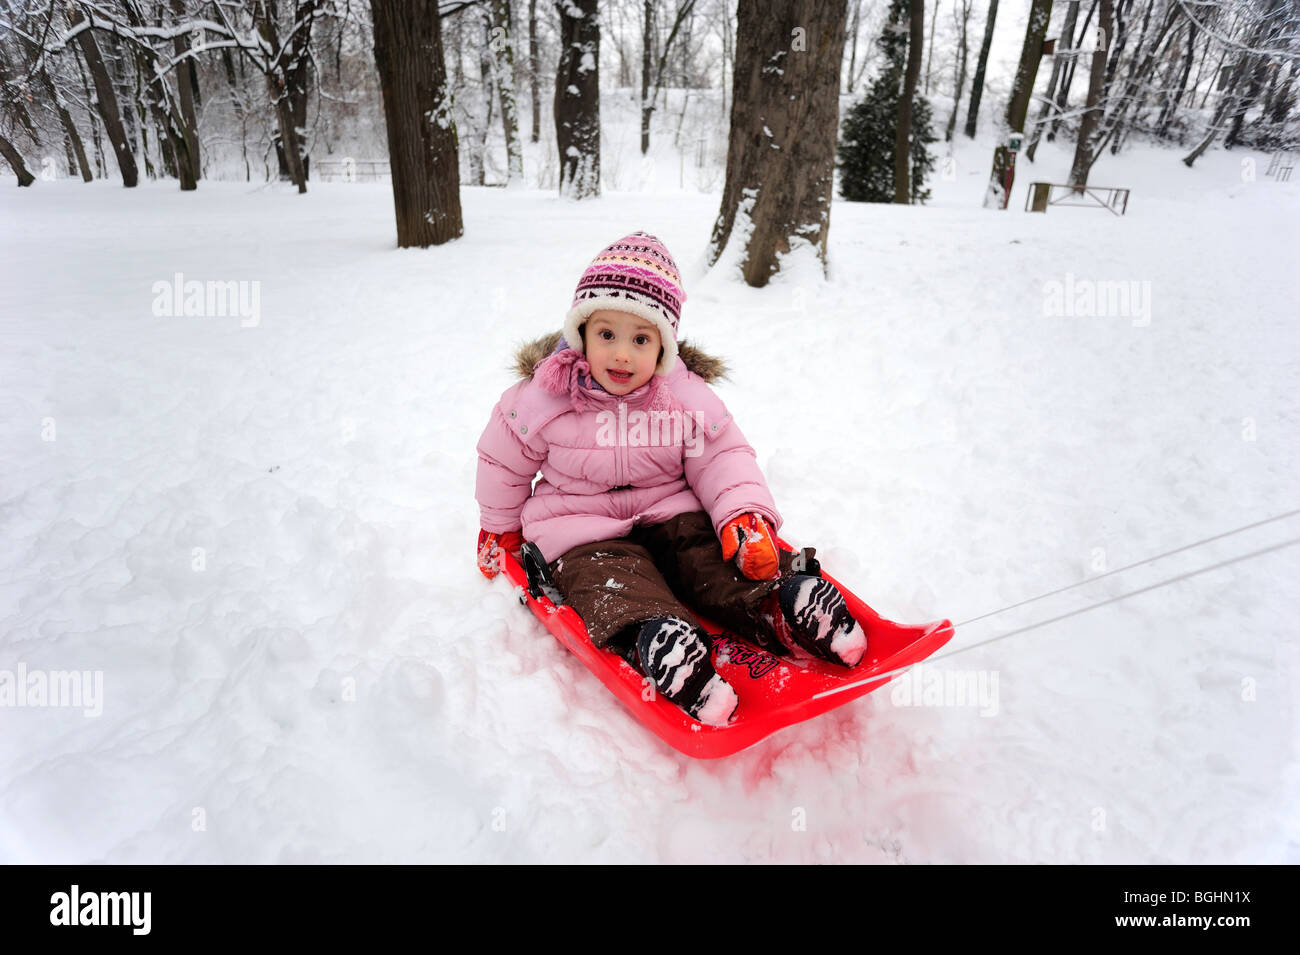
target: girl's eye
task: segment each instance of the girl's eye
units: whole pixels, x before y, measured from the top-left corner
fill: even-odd
[[[636,344],[641,345],[648,344],[649,340],[647,335],[638,335],[635,340]]]
[[[612,331],[608,329],[605,329],[600,332],[602,339],[608,341],[613,339],[613,335]]]

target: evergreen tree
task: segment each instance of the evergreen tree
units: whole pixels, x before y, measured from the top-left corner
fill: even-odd
[[[908,43],[908,0],[891,0],[889,16],[877,42],[885,56],[884,67],[862,100],[850,107],[842,123],[837,162],[841,175],[840,195],[849,201],[894,202],[894,156],[899,104],[907,61]],[[931,194],[924,186],[925,173],[933,169],[934,161],[926,147],[937,139],[931,127],[932,110],[928,100],[918,95],[913,99],[911,195],[913,203],[923,203]]]

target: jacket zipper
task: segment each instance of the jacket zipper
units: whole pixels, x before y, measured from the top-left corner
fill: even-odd
[[[618,487],[628,484],[628,474],[629,466],[627,460],[626,436],[623,431],[622,425],[625,420],[625,402],[620,401],[617,419],[620,423],[619,432],[617,438],[618,446],[616,458],[618,472],[616,476],[618,480]]]

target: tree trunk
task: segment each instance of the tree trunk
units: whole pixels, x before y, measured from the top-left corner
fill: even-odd
[[[1131,7],[1133,0],[1113,0],[1114,32],[1107,34],[1107,49],[1108,57],[1105,78],[1105,89],[1109,90],[1114,88],[1113,80],[1127,42],[1128,33],[1127,22],[1124,16],[1127,7]]]
[[[1052,110],[1058,82],[1062,77],[1069,55],[1067,51],[1073,46],[1073,34],[1080,0],[1070,0],[1060,35],[1057,39],[1057,53],[1054,57],[1053,68],[1045,98],[1033,127],[1032,138],[1026,152],[1026,158],[1032,162],[1045,127],[1048,115]]]
[[[463,235],[456,133],[452,112],[451,92],[446,80],[437,0],[370,0],[374,27],[374,55],[382,89],[399,248],[422,247],[439,244]]]
[[[968,53],[968,26],[971,9],[971,0],[960,0],[962,13],[959,37],[959,56],[957,64],[957,73],[952,108],[945,132],[945,142],[951,142],[955,128],[958,111],[958,106],[963,93],[966,76]]]
[[[135,43],[130,45],[137,69],[137,76],[142,85],[142,97],[153,120],[166,174],[178,178],[181,191],[194,191],[197,187],[196,165],[189,151],[191,139],[166,76],[158,72],[159,60],[152,46]],[[123,7],[128,21],[133,27],[142,28],[147,25],[141,17],[141,9],[127,2]],[[197,136],[192,141],[197,144]]]
[[[17,182],[20,187],[30,186],[35,179],[34,175],[27,169],[19,152],[8,139],[0,135],[0,153],[12,168],[17,177]]]
[[[643,16],[641,90],[640,108],[641,116],[641,152],[644,156],[648,152],[650,141],[650,121],[654,106],[650,99],[652,56],[651,44],[652,40],[654,0],[643,0]]]
[[[138,184],[138,171],[134,154],[130,148],[113,85],[91,30],[87,29],[77,35],[76,40],[94,84],[96,105],[113,148],[123,180],[124,187],[131,188]],[[69,12],[70,25],[75,26],[84,21],[80,8],[72,7]]]
[[[721,73],[719,79],[720,102],[721,106],[720,120],[724,122],[729,114],[727,100],[727,86],[726,81],[729,74],[728,69],[729,63],[734,65],[734,56],[733,37],[729,19],[723,17],[720,26],[722,37]]]
[[[109,36],[107,45],[109,50],[115,88],[123,92],[125,130],[134,155],[143,168],[143,175],[150,180],[157,178],[151,155],[145,118],[148,113],[140,98],[138,75],[135,79],[133,95],[129,90],[133,78],[127,75],[125,57],[116,48],[115,37]]]
[[[54,105],[65,133],[65,148],[68,154],[69,176],[73,175],[79,170],[84,182],[93,182],[93,174],[87,157],[82,139],[70,114],[61,93],[56,88],[46,68],[42,65],[38,72],[40,83]]]
[[[1113,113],[1114,118],[1102,143],[1094,154],[1093,164],[1108,140],[1112,155],[1117,154],[1121,141],[1128,108],[1137,94],[1138,88],[1150,69],[1154,68],[1156,55],[1165,36],[1176,15],[1176,9],[1170,9],[1156,39],[1149,48],[1145,47],[1154,0],[1148,0],[1143,12],[1143,20],[1137,44],[1130,60],[1124,95]]]
[[[532,123],[531,130],[531,142],[535,143],[539,142],[540,134],[540,107],[539,70],[539,56],[537,34],[536,0],[529,0],[529,66],[531,93]]]
[[[1203,95],[1198,108],[1204,109],[1209,97],[1217,90],[1221,93],[1228,77],[1223,71],[1223,65],[1230,51],[1226,48],[1221,51],[1218,62],[1213,70],[1210,81]],[[1205,61],[1209,59],[1209,50],[1210,44],[1207,39],[1207,50],[1198,69],[1198,74],[1193,86],[1199,88],[1201,75],[1205,65]]]
[[[191,165],[192,177],[196,180],[200,178],[202,173],[194,91],[197,87],[197,75],[192,58],[188,58],[177,64],[177,81],[184,137]],[[171,6],[173,14],[178,18],[183,18],[185,14],[184,0],[172,0]],[[173,39],[173,48],[176,55],[184,53],[188,46],[185,38],[179,36]]]
[[[310,180],[310,157],[307,140],[307,113],[312,85],[312,66],[309,54],[313,21],[320,0],[299,0],[294,13],[296,28],[288,40],[287,61],[285,72],[285,86],[288,96],[294,127],[294,136],[301,161],[303,183]]]
[[[1265,56],[1256,56],[1255,61],[1255,68],[1251,71],[1249,85],[1244,96],[1240,98],[1233,110],[1228,134],[1224,142],[1225,149],[1230,149],[1239,144],[1245,116],[1257,99],[1263,84],[1267,63]]]
[[[1105,93],[1107,50],[1099,44],[1092,57],[1089,86],[1085,106],[1085,111],[1081,119],[1069,181],[1076,191],[1082,192],[1086,186],[1095,146],[1095,136],[1102,117],[1101,102]],[[1099,0],[1099,39],[1104,36],[1108,42],[1111,35],[1113,20],[1112,0]]]
[[[485,11],[481,21],[483,29],[483,42],[479,49],[480,80],[486,107],[486,111],[482,124],[476,127],[477,136],[473,146],[473,151],[477,158],[476,168],[477,174],[475,185],[486,186],[486,170],[488,151],[488,141],[494,113],[494,83],[491,50],[491,29],[490,18]]]
[[[849,20],[850,61],[847,76],[847,93],[851,95],[854,91],[858,36],[860,25],[860,17],[862,0],[853,0],[852,15]]]
[[[747,244],[740,257],[743,279],[752,287],[765,286],[779,266],[777,256],[790,252],[792,240],[802,240],[814,247],[825,268],[838,122],[839,75],[845,37],[846,4],[799,0],[762,3],[758,0],[739,0],[736,25],[736,48],[726,178],[720,212],[711,237],[707,257],[710,266],[718,261],[733,236]]]
[[[1168,129],[1177,111],[1178,106],[1181,101],[1193,65],[1197,26],[1195,20],[1188,20],[1187,56],[1184,61],[1176,91],[1172,95],[1167,97],[1157,122],[1157,136],[1163,139],[1168,138]]]
[[[1055,105],[1056,111],[1047,134],[1047,141],[1051,142],[1055,140],[1063,116],[1067,109],[1069,94],[1079,61],[1078,51],[1081,50],[1084,37],[1088,34],[1089,25],[1098,5],[1097,0],[1093,0],[1083,23],[1077,33],[1074,43],[1074,53],[1070,58]]]
[[[684,0],[678,8],[671,29],[662,47],[654,72],[654,82],[648,97],[649,113],[644,108],[646,101],[646,94],[643,86],[642,100],[643,104],[642,124],[642,154],[647,151],[649,143],[649,125],[650,113],[654,110],[664,83],[668,58],[680,30],[685,25],[689,33],[689,16],[692,12],[695,0]],[[649,0],[647,0],[647,15],[650,10]],[[689,46],[689,39],[684,39],[684,44]],[[643,48],[649,49],[648,39]],[[678,141],[675,136],[674,145]]]
[[[556,4],[561,19],[560,50],[553,109],[560,166],[559,193],[576,200],[600,195],[599,57],[600,29],[595,0],[567,0]]]
[[[965,129],[966,137],[974,139],[977,119],[985,78],[985,72],[995,24],[998,5],[998,0],[991,0],[986,22],[985,30],[972,87]]]
[[[1008,133],[1023,133],[1027,113],[1042,54],[1042,49],[1051,14],[1051,0],[1032,0],[1020,59],[1005,118]],[[1000,144],[995,151],[989,186],[984,201],[985,208],[1005,209],[1013,184],[1015,155],[1007,144]]]
[[[84,101],[91,107],[88,111],[88,120],[91,126],[92,138],[95,150],[96,169],[101,178],[107,178],[106,165],[103,152],[103,147],[97,115],[93,107],[94,99],[90,91],[89,83],[81,57],[75,54],[75,49],[73,58],[76,62],[83,89]]]
[[[514,41],[510,0],[495,0],[492,6],[493,26],[492,48],[496,53],[493,63],[496,75],[496,85],[500,99],[504,136],[507,153],[507,182],[522,183],[524,173],[515,92],[515,82]]]
[[[295,91],[300,89],[302,79],[294,49],[295,38],[302,29],[301,25],[290,38],[288,48],[282,48],[278,39],[274,5],[259,4],[258,28],[262,37],[272,50],[281,51],[282,55],[277,63],[265,77],[269,94],[276,113],[279,130],[279,147],[282,151],[280,157],[287,168],[290,180],[297,186],[299,194],[307,193],[306,174],[302,148],[298,132],[299,124],[295,114]],[[307,0],[308,9],[314,5],[314,0]]]
[[[928,47],[925,62],[925,72],[924,95],[929,96],[930,92],[930,83],[933,55],[933,49],[937,18],[940,4],[939,0],[934,1],[933,11],[930,27]]]
[[[1293,89],[1293,84],[1300,69],[1300,57],[1292,60],[1287,80],[1282,83],[1282,88],[1272,108],[1269,119],[1272,124],[1279,126],[1285,122],[1296,100],[1296,95]]]
[[[912,160],[911,142],[913,103],[921,68],[924,24],[924,0],[908,0],[909,38],[907,67],[902,92],[900,96],[895,140],[894,199],[895,204],[911,204],[910,168]]]

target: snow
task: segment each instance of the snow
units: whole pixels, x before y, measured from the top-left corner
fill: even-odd
[[[580,271],[606,241],[641,227],[662,237],[682,267],[688,296],[681,332],[733,364],[720,393],[757,452],[793,543],[815,545],[826,568],[891,620],[963,620],[1296,508],[1300,457],[1295,265],[1300,184],[1241,177],[1242,151],[1213,150],[1188,171],[1175,154],[1136,147],[1097,163],[1095,182],[1134,189],[1126,217],[1081,208],[1022,213],[1029,180],[1062,181],[1070,160],[1065,144],[1043,144],[1036,167],[1021,163],[1007,212],[980,209],[992,142],[960,139],[954,175],[924,208],[833,203],[827,281],[811,244],[796,245],[767,289],[741,285],[735,244],[712,271],[701,262],[721,194],[664,188],[570,204],[548,190],[464,188],[465,237],[433,249],[396,251],[390,185],[316,182],[303,197],[289,187],[203,182],[198,191],[64,180],[0,189],[0,383],[0,673],[100,673],[103,688],[94,706],[0,705],[0,862],[785,862],[1300,862],[1295,547],[1283,548],[1018,634],[1017,629],[1299,536],[1293,516],[963,627],[924,672],[720,761],[695,761],[661,745],[532,617],[502,577],[488,583],[475,567],[474,445],[501,390],[514,343],[558,328]],[[152,313],[153,285],[178,274],[198,282],[258,281],[261,317]],[[1051,313],[1052,294],[1067,283],[1149,282],[1149,315]]]

